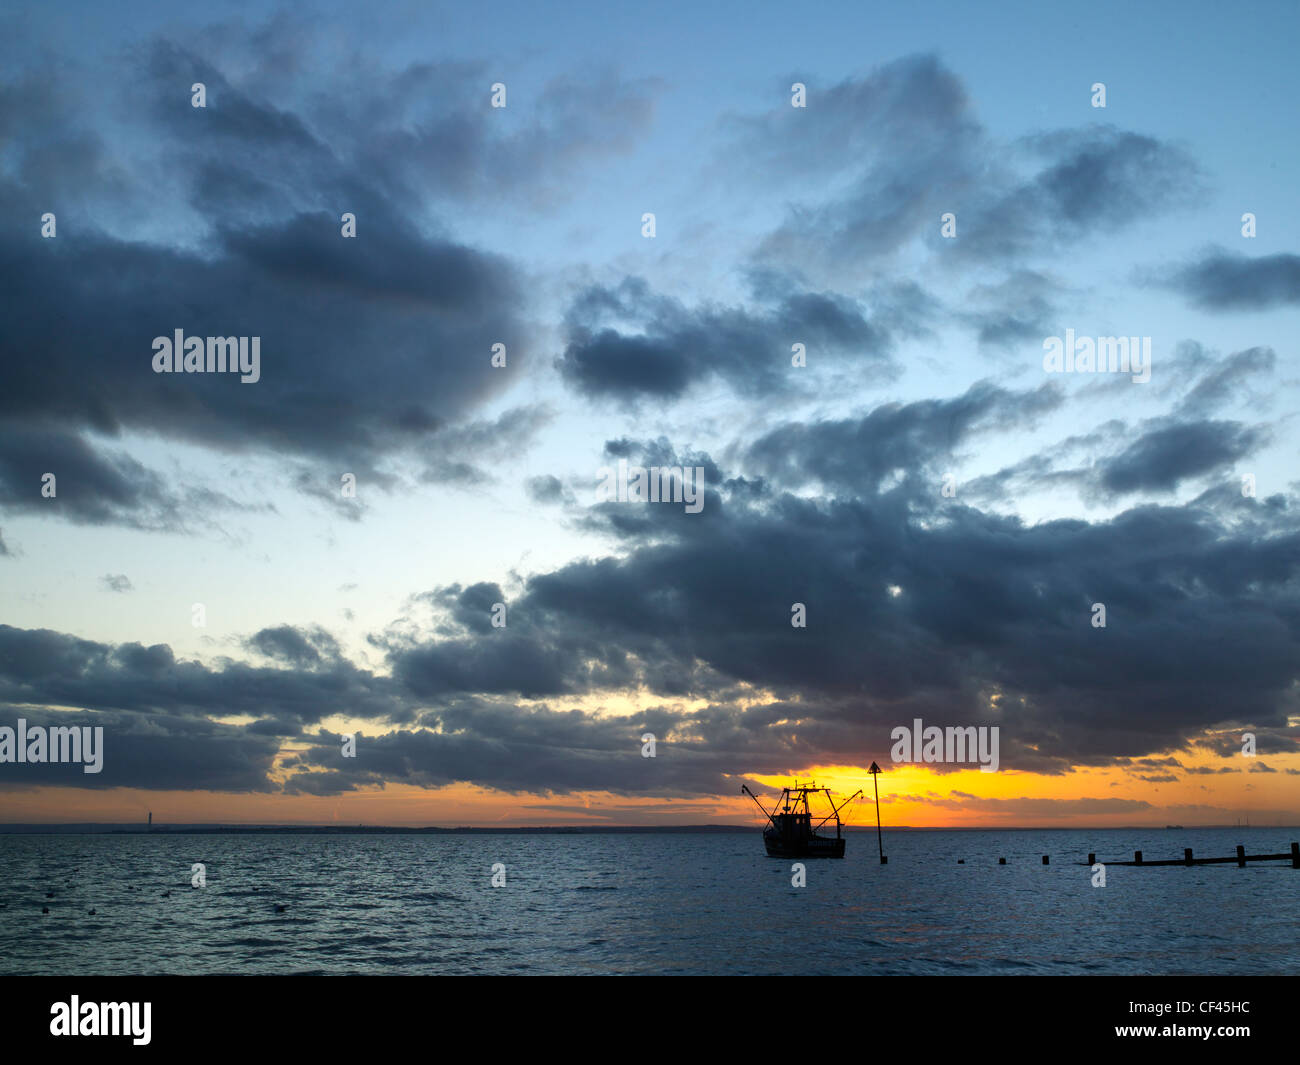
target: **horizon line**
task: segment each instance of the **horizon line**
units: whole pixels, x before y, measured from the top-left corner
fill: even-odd
[[[427,825],[342,824],[335,822],[187,822],[166,823],[66,821],[62,822],[0,822],[0,834],[38,834],[44,831],[73,830],[80,829],[131,834],[202,832],[334,832],[339,834],[373,832],[387,833],[452,832],[516,833],[633,832],[750,832],[759,830],[764,826],[704,822],[664,825],[627,825],[596,823],[544,825]],[[1087,825],[1081,826],[1040,825],[924,826],[902,825],[889,827],[891,832],[984,831],[1144,831],[1271,828],[1280,829],[1300,829],[1300,824],[1256,825],[1221,823],[1172,826],[1166,823],[1110,826]],[[844,825],[844,831],[869,833],[874,826]]]

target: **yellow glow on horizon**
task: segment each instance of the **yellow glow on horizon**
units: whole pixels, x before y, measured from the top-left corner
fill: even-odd
[[[631,798],[608,793],[576,793],[568,796],[512,794],[463,784],[429,790],[407,785],[365,788],[335,796],[61,788],[46,787],[6,791],[0,799],[0,821],[10,823],[143,822],[152,809],[156,823],[307,824],[353,824],[407,826],[523,826],[597,824],[762,824],[762,816],[748,798],[739,795],[739,777],[736,796],[690,799]],[[1186,824],[1227,824],[1247,815],[1256,823],[1296,824],[1296,775],[1244,772],[1225,785],[1226,777],[1194,777],[1191,782],[1161,786],[1162,793],[1114,768],[1077,771],[1062,777],[1020,773],[979,774],[978,770],[941,775],[919,766],[886,769],[880,776],[881,819],[886,827],[1065,827]],[[756,777],[754,790],[769,809],[779,789],[797,778],[831,788],[838,803],[861,787],[865,796],[849,803],[842,814],[847,824],[867,827],[875,822],[870,776],[860,766],[815,767],[787,778]],[[1109,809],[1094,800],[1137,800],[1147,804]]]
[[[873,778],[864,765],[816,764],[784,774],[736,774],[733,794],[698,798],[630,797],[607,792],[560,794],[512,793],[461,783],[435,788],[398,784],[366,787],[336,795],[162,791],[41,786],[0,790],[0,823],[143,823],[151,810],[156,823],[305,824],[353,824],[405,826],[675,825],[702,824],[761,825],[763,816],[739,788],[746,781],[769,809],[780,789],[797,779],[830,788],[839,803],[861,788],[863,796],[846,805],[842,814],[847,824],[865,827],[875,823]],[[1077,767],[1058,775],[1008,770],[984,774],[976,766],[942,774],[929,765],[883,763],[878,780],[882,821],[885,827],[1068,827],[1183,824],[1229,824],[1248,815],[1254,824],[1300,823],[1300,754],[1220,757],[1198,746],[1121,766]],[[291,780],[280,768],[281,760],[303,741],[287,743],[272,772],[277,784]],[[659,758],[671,757],[671,746],[661,748]],[[1179,766],[1160,766],[1167,757],[1176,759]]]

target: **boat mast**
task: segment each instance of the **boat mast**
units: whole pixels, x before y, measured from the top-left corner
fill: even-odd
[[[773,816],[765,809],[750,789],[746,785],[742,785],[742,793],[748,794],[751,799],[756,803],[772,823],[775,828],[777,826]]]

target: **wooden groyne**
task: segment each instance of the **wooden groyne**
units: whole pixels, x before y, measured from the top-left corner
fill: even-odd
[[[1194,857],[1192,848],[1185,848],[1183,858],[1162,860],[1144,860],[1143,852],[1139,850],[1134,852],[1134,859],[1130,861],[1106,861],[1101,864],[1124,866],[1190,866],[1225,864],[1234,864],[1244,868],[1248,862],[1289,860],[1293,869],[1300,869],[1300,843],[1291,842],[1289,853],[1283,853],[1246,855],[1244,846],[1237,844],[1235,856],[1200,858]],[[1089,853],[1086,864],[1090,866],[1097,864],[1095,853]]]

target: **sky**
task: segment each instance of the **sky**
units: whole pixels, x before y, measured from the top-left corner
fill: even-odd
[[[1293,4],[1013,4],[493,4],[341,5],[66,3],[7,8],[0,27],[0,727],[103,726],[103,769],[0,760],[0,822],[138,821],[455,825],[762,823],[741,784],[769,797],[797,776],[852,794],[878,761],[886,826],[1300,823],[1300,441],[1297,7]],[[999,768],[893,760],[893,729],[924,725],[999,730]],[[257,375],[155,372],[155,339],[259,337]],[[601,488],[619,464],[697,471],[701,505],[611,498]],[[1149,355],[1143,372],[1052,365],[1051,347],[1120,336]],[[851,822],[875,821],[871,801],[853,801]]]

